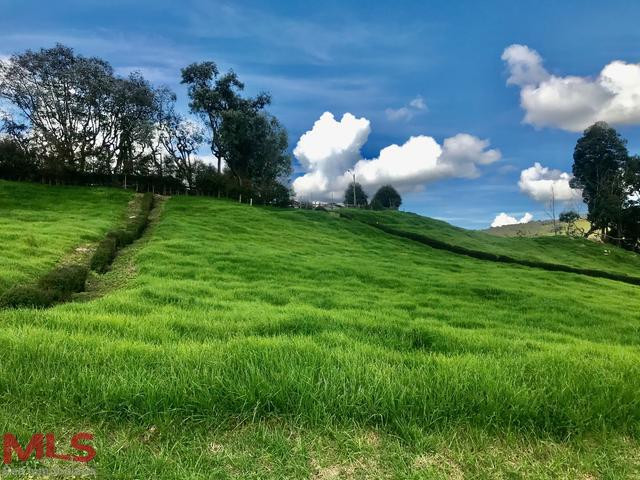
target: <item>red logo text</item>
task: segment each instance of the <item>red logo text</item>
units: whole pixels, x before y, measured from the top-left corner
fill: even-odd
[[[41,459],[44,457],[69,461],[89,463],[95,456],[97,451],[92,446],[82,442],[93,441],[93,434],[89,433],[81,432],[73,436],[70,443],[70,447],[80,452],[84,452],[84,455],[76,455],[56,453],[55,435],[52,433],[37,433],[33,435],[27,445],[23,448],[14,434],[9,433],[5,433],[3,437],[3,463],[8,466],[12,461],[12,455],[14,452],[20,461],[27,461],[35,452],[35,459]]]

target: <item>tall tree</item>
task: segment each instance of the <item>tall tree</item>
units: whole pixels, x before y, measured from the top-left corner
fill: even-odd
[[[140,74],[135,73],[126,78],[115,77],[111,66],[103,60],[76,55],[71,48],[59,44],[52,48],[15,54],[7,61],[0,62],[0,97],[9,103],[15,114],[4,121],[4,130],[41,163],[46,174],[59,178],[68,174],[85,173],[91,170],[109,174],[116,172],[133,172],[135,162],[143,155],[152,124],[154,107],[154,91]]]
[[[368,203],[368,197],[362,188],[359,182],[351,182],[347,188],[344,195],[344,201],[345,205],[351,205],[357,207],[362,206],[366,207]],[[354,203],[354,189],[355,191],[355,206]]]
[[[259,195],[264,191],[270,190],[274,183],[282,180],[292,173],[291,159],[287,151],[288,145],[288,139],[286,131],[275,118],[263,112],[256,112],[251,109],[244,109],[225,112],[221,132],[221,142],[226,153],[226,161],[227,165],[241,186],[246,182],[257,191]]]
[[[271,103],[271,97],[264,92],[253,98],[243,98],[240,94],[244,89],[244,85],[232,70],[221,76],[216,64],[212,62],[202,62],[189,65],[181,71],[182,77],[182,83],[187,85],[190,99],[190,108],[192,112],[201,115],[209,130],[211,151],[218,162],[218,172],[221,172],[222,161],[225,160],[226,153],[221,132],[224,114],[234,111],[253,110],[255,113]]]
[[[390,185],[384,185],[378,189],[371,201],[371,207],[374,209],[392,209],[397,210],[402,203],[401,197],[394,187]]]
[[[170,159],[174,166],[179,179],[185,182],[189,189],[193,191],[197,162],[196,154],[204,140],[204,130],[201,125],[193,121],[185,119],[178,114],[173,113],[165,119],[160,135],[160,140]]]
[[[72,49],[59,44],[53,48],[36,51],[28,50],[22,54],[14,55],[6,62],[0,63],[0,97],[8,101],[19,113],[25,126],[29,129],[29,146],[32,153],[44,159],[45,167],[54,174],[63,174],[65,170],[82,170],[88,157],[95,154],[96,141],[100,136],[100,127],[103,113],[102,100],[110,89],[105,87],[113,77],[113,70],[109,64],[99,59],[76,56]],[[14,125],[12,130],[19,129],[18,125]]]
[[[625,172],[629,158],[625,140],[612,128],[604,122],[598,122],[585,130],[583,135],[577,142],[574,153],[572,188],[582,189],[583,198],[588,207],[588,218],[592,226],[590,232],[600,230],[604,239],[611,229],[615,229],[617,239],[621,235],[623,211],[625,202],[628,196],[628,189],[624,182]]]

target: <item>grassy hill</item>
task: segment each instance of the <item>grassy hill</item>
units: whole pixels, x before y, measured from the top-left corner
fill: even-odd
[[[492,235],[482,231],[467,230],[453,226],[445,222],[410,213],[394,211],[379,211],[348,209],[344,214],[363,222],[388,226],[400,231],[416,233],[451,245],[482,252],[505,256],[526,261],[535,261],[585,269],[593,269],[636,277],[640,277],[640,255],[623,249],[589,240],[561,235],[556,236],[550,235],[535,237],[507,237]]]
[[[640,331],[638,287],[608,280],[485,261],[428,247],[351,220],[316,211],[264,209],[206,198],[174,197],[168,200],[141,241],[123,252],[100,282],[118,286],[93,301],[67,303],[48,310],[0,310],[0,429],[27,437],[34,431],[74,432],[81,430],[94,432],[98,454],[92,465],[104,478],[628,478],[640,470]],[[598,250],[563,241],[550,253],[560,259],[572,258],[563,246],[583,252],[579,262],[628,270]],[[442,235],[492,249],[485,237],[407,215],[417,227],[442,225]],[[499,248],[517,250],[521,239],[491,238]]]
[[[492,235],[504,237],[528,237],[551,236],[555,235],[553,221],[549,220],[541,220],[537,221],[532,221],[525,224],[520,224],[506,225],[498,227],[492,227],[482,231]],[[586,219],[581,218],[576,223],[576,227],[586,232],[589,230],[590,224]],[[559,222],[556,224],[566,231],[566,224]]]
[[[50,268],[66,254],[70,253],[74,248],[81,248],[86,244],[98,240],[125,212],[127,203],[132,197],[129,192],[113,189],[99,188],[53,187],[42,185],[11,182],[0,180],[0,264],[0,294],[13,285],[30,281]]]

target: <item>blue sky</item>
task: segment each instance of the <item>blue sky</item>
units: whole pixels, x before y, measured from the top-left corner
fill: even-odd
[[[572,151],[579,134],[554,119],[523,123],[526,111],[520,105],[521,84],[506,85],[511,72],[501,56],[508,46],[518,43],[538,52],[549,75],[596,78],[604,67],[617,59],[632,65],[640,62],[640,1],[552,1],[362,2],[349,0],[320,2],[116,1],[72,1],[40,2],[26,1],[0,1],[0,55],[63,43],[86,55],[97,55],[109,60],[120,74],[139,68],[151,82],[172,86],[186,106],[185,90],[179,85],[179,69],[192,61],[215,60],[223,70],[233,68],[245,82],[249,93],[267,89],[275,98],[271,110],[289,131],[291,148],[325,111],[332,112],[338,121],[346,111],[370,122],[370,133],[360,152],[365,160],[378,157],[382,148],[392,144],[402,145],[412,136],[430,136],[439,144],[461,132],[491,142],[488,148],[501,150],[501,159],[479,166],[475,179],[446,175],[419,183],[404,194],[404,209],[439,218],[467,228],[486,228],[500,211],[518,218],[530,211],[537,220],[545,217],[543,202],[537,201],[517,186],[521,172],[538,162],[545,167],[571,172]],[[640,122],[628,117],[618,129],[628,140],[631,152],[640,151]],[[420,96],[428,107],[396,119],[388,112],[402,108]],[[297,165],[297,174],[305,173],[305,165]]]

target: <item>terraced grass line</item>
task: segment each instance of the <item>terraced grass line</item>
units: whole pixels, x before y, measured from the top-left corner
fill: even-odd
[[[132,244],[120,250],[117,255],[112,261],[107,271],[100,273],[93,271],[88,276],[85,290],[75,295],[73,301],[78,302],[83,302],[95,300],[115,291],[126,287],[138,274],[138,269],[135,260],[137,254],[148,242],[152,237],[155,228],[158,224],[165,204],[169,197],[156,195],[151,209],[147,218],[146,228],[140,237]]]
[[[634,285],[640,285],[640,277],[635,277],[623,274],[592,269],[587,269],[552,263],[519,259],[505,255],[470,249],[462,246],[451,244],[413,232],[403,231],[383,224],[363,221],[355,218],[347,213],[340,213],[341,217],[361,222],[390,234],[412,240],[416,242],[424,244],[437,249],[444,250],[482,260],[486,260],[494,262],[514,264],[551,271],[557,271],[578,274],[598,278],[602,278],[626,283]]]
[[[386,210],[380,211],[357,209],[343,209],[339,212],[344,212],[361,221],[369,223],[377,223],[406,232],[413,232],[448,244],[488,253],[502,255],[521,260],[564,265],[575,268],[604,271],[635,277],[640,276],[640,255],[618,247],[579,237],[572,237],[565,235],[508,238],[495,236],[482,231],[468,230],[451,225],[443,221],[412,213]]]
[[[132,192],[113,188],[99,187],[53,186],[0,180],[0,258],[0,294],[17,285],[31,283],[59,264],[77,256],[82,256],[104,236],[109,229],[123,221],[128,202],[133,198]]]
[[[82,253],[66,259],[40,278],[35,284],[17,285],[0,295],[0,308],[9,308],[30,307],[45,308],[73,300],[73,295],[85,291],[89,268],[102,274],[109,268],[119,250],[132,243],[143,235],[149,221],[149,217],[154,201],[153,194],[138,195],[134,200],[132,211],[124,225],[118,229],[109,231],[105,237],[97,246],[90,256],[91,249],[87,249]]]
[[[106,236],[98,245],[91,259],[90,265],[91,269],[99,273],[105,273],[115,258],[119,250],[132,243],[141,237],[148,226],[149,220],[149,216],[154,204],[154,195],[150,193],[144,193],[146,194],[136,197],[135,209],[129,217],[125,225],[120,228],[109,231]]]
[[[70,434],[80,431],[94,432],[98,455],[91,465],[99,478],[208,479],[321,479],[532,478],[539,479],[634,478],[640,470],[640,299],[635,286],[607,280],[481,260],[436,249],[351,221],[314,211],[261,208],[209,198],[180,196],[168,199],[156,226],[120,255],[100,281],[124,280],[98,299],[86,302],[73,301],[43,310],[17,309],[0,311],[0,431],[16,433],[23,444],[33,432],[57,432],[64,447]],[[600,268],[612,258],[589,257],[586,247],[581,267]]]

